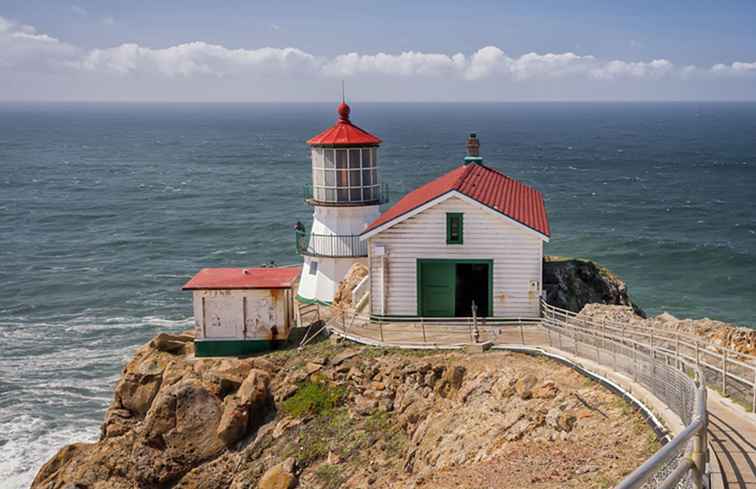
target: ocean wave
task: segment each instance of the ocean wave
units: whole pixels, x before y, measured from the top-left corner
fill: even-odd
[[[51,457],[63,446],[76,442],[92,442],[97,440],[99,433],[99,427],[74,420],[68,420],[64,426],[59,426],[59,423],[26,414],[16,414],[10,419],[0,421],[0,445],[4,454],[0,459],[0,479],[3,489],[23,489],[28,488],[41,465]]]

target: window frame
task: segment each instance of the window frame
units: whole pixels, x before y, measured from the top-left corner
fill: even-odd
[[[446,245],[464,245],[464,214],[460,212],[450,212],[446,214]],[[452,238],[452,228],[454,220],[458,220],[458,238]]]
[[[380,192],[380,180],[377,169],[377,147],[346,147],[342,148],[320,147],[312,147],[313,195],[316,200],[329,203],[356,203],[371,202],[377,199]],[[340,152],[343,152],[342,167],[337,162],[340,158]],[[325,162],[331,161],[331,166]]]

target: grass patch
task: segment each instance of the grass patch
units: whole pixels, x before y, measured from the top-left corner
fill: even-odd
[[[317,380],[313,381],[307,381],[302,384],[294,395],[282,403],[282,408],[284,412],[293,417],[301,417],[309,415],[329,415],[342,401],[346,392],[345,388],[332,386],[322,381]]]
[[[315,472],[315,476],[322,484],[322,489],[336,489],[342,486],[344,479],[341,471],[341,467],[337,465],[324,464],[317,468]]]

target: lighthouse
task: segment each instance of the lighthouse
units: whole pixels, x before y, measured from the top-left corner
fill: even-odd
[[[312,182],[305,187],[305,201],[313,207],[313,221],[309,234],[301,226],[297,226],[297,251],[303,256],[304,262],[297,298],[300,302],[328,304],[332,302],[337,286],[354,263],[367,264],[368,249],[366,241],[361,241],[359,236],[370,222],[380,215],[380,205],[386,201],[388,191],[381,183],[378,170],[378,148],[382,140],[353,124],[350,118],[350,108],[343,99],[337,108],[338,118],[333,126],[307,141],[311,149]]]

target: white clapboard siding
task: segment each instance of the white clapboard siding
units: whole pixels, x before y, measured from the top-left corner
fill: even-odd
[[[370,238],[369,245],[371,276],[371,314],[378,315],[403,316],[417,314],[417,286],[416,263],[418,258],[431,259],[482,259],[493,260],[493,315],[499,317],[537,317],[539,313],[538,297],[541,291],[541,278],[543,247],[542,239],[500,216],[455,197],[452,197]],[[452,212],[463,212],[463,245],[446,245],[446,214]],[[384,246],[387,255],[384,259],[374,255],[375,246]],[[530,285],[534,280],[537,284],[535,290]],[[381,281],[385,275],[386,283],[384,287]],[[386,269],[382,270],[382,263],[386,263]],[[383,297],[384,289],[388,294]]]

